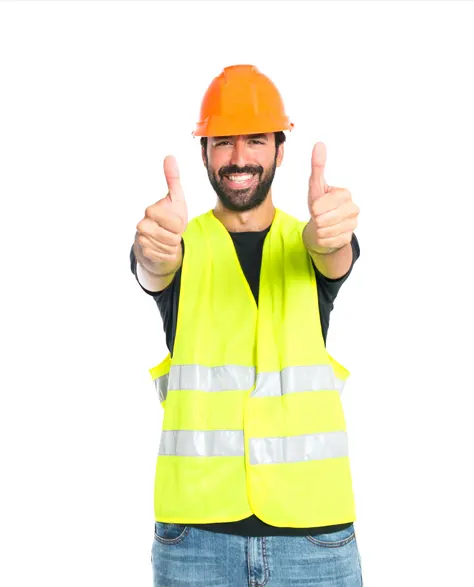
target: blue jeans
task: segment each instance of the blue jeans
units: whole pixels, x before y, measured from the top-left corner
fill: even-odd
[[[213,532],[179,524],[155,522],[154,536],[151,554],[154,587],[285,587],[289,586],[308,587],[359,587],[363,585],[360,559],[353,525],[343,530],[329,534],[298,536],[245,537]]]

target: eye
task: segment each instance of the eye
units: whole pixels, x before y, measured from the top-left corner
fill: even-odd
[[[218,146],[226,144],[230,144],[230,142],[228,141],[221,141],[217,143],[216,142],[215,146]]]
[[[261,141],[256,139],[251,139],[250,142],[253,142],[261,145],[265,144]]]

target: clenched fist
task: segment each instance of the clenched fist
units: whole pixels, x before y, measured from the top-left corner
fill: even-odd
[[[137,231],[135,242],[135,250],[137,258],[147,271],[155,275],[164,276],[167,270],[175,268],[179,265],[181,258],[181,236],[186,228],[188,220],[188,212],[183,190],[181,185],[178,166],[175,158],[171,155],[164,158],[164,171],[168,189],[167,196],[146,208],[144,218],[136,225]]]

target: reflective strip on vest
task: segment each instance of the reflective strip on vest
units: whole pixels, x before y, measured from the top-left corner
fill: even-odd
[[[161,402],[165,401],[166,399],[168,387],[169,375],[167,372],[165,375],[161,376],[154,380],[155,386],[156,391]]]
[[[228,456],[244,456],[244,436],[242,430],[192,431],[194,430],[162,430],[159,451],[159,455],[168,456],[195,456],[199,457]]]
[[[267,438],[250,438],[250,464],[255,465],[266,464],[287,463],[343,457],[348,456],[348,446],[347,435],[345,431],[336,431],[321,433],[285,437]],[[164,456],[190,456],[205,457],[222,456],[227,457],[244,456],[244,438],[243,431],[235,430],[200,431],[184,430],[163,430],[161,436],[159,455]]]
[[[209,392],[214,392],[234,390],[244,390],[249,389],[255,384],[255,367],[250,367],[235,365],[228,365],[213,367],[198,365],[173,365],[170,370],[169,390],[195,390]]]
[[[155,379],[155,386],[161,401],[165,401],[168,390],[195,390],[207,392],[213,392],[250,389],[255,383],[255,368],[233,365],[214,367],[209,367],[198,365],[172,365],[169,373]],[[341,395],[346,381],[337,378],[331,364],[308,366],[294,366],[285,368],[281,371],[258,373],[256,386],[250,397],[269,397],[304,391],[311,391],[338,390]]]
[[[265,438],[256,438],[250,439],[250,461],[251,465],[286,463],[342,457],[348,456],[348,444],[346,431],[335,431],[322,433],[287,437]]]
[[[281,372],[263,372],[257,374],[257,382],[255,390],[251,394],[252,397],[266,397],[277,396],[295,392],[332,390],[337,389],[341,394],[345,382],[337,378],[330,363],[321,365],[303,366],[293,366],[282,369]]]

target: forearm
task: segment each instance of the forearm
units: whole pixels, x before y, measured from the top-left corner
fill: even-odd
[[[303,231],[303,241],[317,268],[324,276],[330,279],[337,279],[345,275],[349,270],[351,266],[353,258],[352,244],[350,242],[338,249],[333,249],[314,246],[314,225],[310,219]]]

